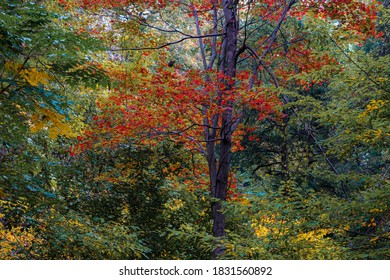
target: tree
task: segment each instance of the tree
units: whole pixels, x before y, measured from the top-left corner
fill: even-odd
[[[292,259],[387,258],[389,204],[388,183],[388,15],[387,0],[383,5],[366,1],[273,1],[208,1],[68,0],[35,2],[6,0],[0,4],[0,103],[2,107],[0,114],[0,234],[1,258],[26,259],[203,259],[212,257],[222,259]]]
[[[387,187],[388,183],[388,142],[386,105],[388,92],[388,56],[383,55],[386,45],[387,32],[385,20],[388,10],[379,5],[377,9],[378,23],[375,36],[350,33],[346,38],[345,33],[331,32],[321,25],[321,19],[305,18],[300,21],[301,30],[310,29],[307,39],[317,44],[311,45],[311,51],[316,54],[311,57],[311,67],[318,63],[316,57],[325,53],[335,62],[303,72],[291,73],[289,81],[299,80],[298,84],[292,83],[290,87],[281,91],[285,103],[283,109],[288,116],[282,125],[268,120],[256,128],[248,138],[256,138],[258,142],[244,141],[245,150],[235,162],[247,174],[240,174],[251,186],[263,186],[263,192],[272,187],[274,192],[286,185],[297,185],[302,191],[301,195],[306,196],[314,191],[321,200],[326,200],[332,214],[327,221],[317,218],[312,219],[317,222],[327,223],[327,228],[333,228],[332,238],[347,250],[345,254],[346,258],[386,258],[387,242],[386,230],[388,221]]]
[[[79,114],[74,103],[80,84],[86,85],[88,81],[104,80],[103,73],[85,55],[96,46],[96,41],[82,33],[78,35],[64,26],[60,20],[66,20],[58,14],[50,11],[40,2],[7,0],[0,3],[0,101],[1,108],[0,117],[0,207],[2,236],[6,237],[3,245],[7,246],[8,241],[18,245],[7,258],[35,258],[31,244],[41,242],[36,229],[37,213],[44,213],[49,206],[57,202],[58,178],[63,169],[65,155],[71,138],[75,138],[80,127]],[[14,242],[20,238],[21,242]]]
[[[226,235],[225,216],[221,210],[226,198],[230,182],[232,150],[241,150],[240,139],[245,130],[242,125],[243,118],[252,109],[257,111],[257,119],[262,119],[270,115],[278,123],[289,119],[275,111],[280,102],[275,95],[277,91],[282,92],[297,83],[288,81],[288,77],[293,73],[298,75],[305,71],[311,72],[328,67],[335,67],[335,61],[323,53],[316,56],[311,54],[309,37],[299,27],[301,17],[306,17],[321,24],[329,30],[337,23],[334,33],[339,34],[347,33],[354,38],[374,34],[374,26],[370,20],[375,18],[375,7],[360,1],[264,1],[260,3],[252,1],[229,1],[164,1],[156,2],[123,1],[115,4],[111,1],[60,1],[66,5],[77,5],[94,10],[107,9],[116,11],[109,16],[121,15],[113,19],[110,29],[118,38],[127,26],[134,26],[142,39],[134,41],[145,45],[135,45],[130,42],[111,48],[111,52],[122,52],[121,61],[125,61],[129,51],[143,51],[144,56],[158,53],[161,60],[170,55],[162,49],[191,40],[196,40],[202,69],[185,70],[176,65],[173,70],[165,60],[154,65],[143,59],[148,68],[139,64],[131,67],[131,74],[124,68],[112,68],[112,78],[119,79],[113,93],[101,108],[104,113],[95,118],[96,130],[85,135],[82,147],[92,147],[93,143],[114,146],[132,139],[151,144],[165,138],[181,143],[190,151],[199,150],[206,158],[212,202],[213,232],[215,237],[221,238]],[[148,39],[147,33],[162,33],[158,41]],[[302,53],[319,61],[311,67],[308,59],[302,58]],[[224,251],[222,246],[217,246],[213,256],[219,257]],[[173,23],[179,13],[183,18],[184,26]],[[167,19],[163,12],[169,11],[168,7],[172,10],[173,20]],[[342,10],[347,10],[360,20],[352,20]],[[176,36],[175,40],[162,42],[167,35]],[[268,83],[261,79],[266,74]],[[285,156],[283,166],[288,168]],[[193,21],[193,28],[186,27]],[[294,23],[293,27],[287,26],[286,23]],[[166,110],[158,109],[162,104]]]

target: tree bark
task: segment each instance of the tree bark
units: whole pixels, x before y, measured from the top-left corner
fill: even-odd
[[[222,139],[219,143],[219,159],[218,163],[216,162],[215,149],[214,143],[208,143],[208,160],[210,172],[211,190],[212,197],[217,200],[212,203],[213,227],[213,235],[216,237],[222,237],[226,235],[225,222],[225,215],[221,212],[222,204],[226,199],[231,159],[232,135],[234,130],[233,107],[233,101],[228,101],[224,104],[225,108],[221,116],[221,123],[220,138]],[[225,21],[225,38],[223,54],[222,70],[225,76],[225,89],[221,94],[224,96],[230,95],[234,85],[232,81],[236,74],[236,63],[238,23],[236,14],[238,1],[228,0],[224,0],[223,5],[223,10]],[[214,258],[218,258],[223,253],[224,249],[220,242],[214,252]]]

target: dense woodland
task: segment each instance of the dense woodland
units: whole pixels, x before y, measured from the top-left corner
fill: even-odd
[[[49,1],[0,0],[0,259],[342,259],[390,259],[389,142],[390,2],[362,0],[180,0],[65,0]]]

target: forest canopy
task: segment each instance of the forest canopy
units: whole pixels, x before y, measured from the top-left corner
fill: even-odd
[[[30,260],[35,259],[129,259],[133,260],[196,259],[331,259],[390,259],[389,143],[390,1],[342,0],[329,1],[299,0],[161,0],[157,1],[121,0],[0,0],[0,259]]]

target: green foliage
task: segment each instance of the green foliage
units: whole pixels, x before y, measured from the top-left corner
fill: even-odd
[[[138,89],[140,77],[149,72],[144,69],[159,65],[159,59],[169,56],[184,68],[197,69],[200,63],[192,43],[165,51],[144,54],[125,53],[119,55],[123,68],[114,66],[102,52],[107,42],[94,38],[76,26],[66,11],[50,11],[38,1],[5,0],[0,3],[0,220],[0,259],[210,259],[215,248],[222,244],[225,250],[222,259],[390,259],[389,237],[390,201],[389,192],[389,74],[388,9],[381,8],[377,28],[384,33],[383,38],[372,38],[358,43],[331,27],[322,19],[308,17],[300,20],[290,17],[283,33],[283,53],[258,74],[259,84],[277,93],[283,102],[279,114],[259,122],[256,111],[244,110],[245,123],[253,128],[241,141],[246,150],[234,153],[232,170],[238,186],[229,190],[233,194],[223,205],[227,226],[227,235],[220,239],[213,238],[207,173],[201,169],[203,161],[183,145],[166,140],[147,144],[129,138],[110,144],[111,136],[93,120],[96,115],[106,113],[107,119],[122,116],[95,104],[98,96],[109,103],[107,87],[120,83],[129,93]],[[152,47],[163,44],[169,38],[129,21],[112,23],[115,28],[104,39],[118,39],[121,47],[138,47],[147,41]],[[286,56],[294,45],[287,43],[295,33],[303,34],[311,47],[306,58]],[[247,33],[269,33],[273,26],[257,16],[247,27]],[[106,62],[114,77],[128,74],[132,81],[108,79],[102,66]],[[99,141],[78,153],[68,153],[76,145],[88,145],[87,140],[100,136]],[[274,86],[273,72],[283,78],[279,86]],[[150,16],[149,22],[155,24],[161,21],[157,13]],[[252,36],[250,44],[263,39]],[[126,111],[132,106],[117,106]],[[187,26],[183,33],[193,32]],[[207,43],[204,51],[211,52]],[[244,58],[238,68],[248,61]]]
[[[3,217],[1,221],[7,236],[14,231],[18,235],[18,227],[22,233],[21,237],[28,238],[35,230],[34,218],[37,212],[44,213],[49,206],[58,202],[58,192],[59,179],[66,168],[66,157],[69,144],[76,130],[80,129],[79,120],[79,112],[73,102],[78,93],[76,86],[80,87],[83,80],[95,83],[104,73],[100,70],[95,71],[91,60],[86,57],[87,53],[98,50],[96,43],[85,35],[77,35],[72,31],[63,27],[63,16],[49,12],[39,2],[10,0],[0,2],[0,103],[1,107],[0,120],[0,212]],[[77,76],[75,68],[85,65],[86,71]],[[24,254],[24,258],[40,258],[32,251]],[[87,105],[88,101],[84,99],[81,104]],[[39,237],[30,242],[39,242]],[[18,259],[18,255],[14,250],[13,255]]]
[[[388,103],[389,81],[389,55],[385,53],[386,39],[371,38],[360,45],[347,42],[344,46],[342,40],[331,39],[327,29],[308,25],[311,31],[310,36],[316,44],[312,46],[312,51],[317,54],[327,54],[337,62],[332,68],[321,68],[289,76],[290,84],[279,88],[279,94],[284,103],[282,110],[286,115],[281,121],[267,120],[261,124],[241,143],[247,148],[235,158],[237,169],[242,172],[238,177],[253,206],[261,205],[254,213],[248,212],[246,205],[245,215],[256,218],[253,227],[261,238],[254,238],[248,235],[250,220],[240,220],[242,208],[230,204],[225,211],[234,213],[229,219],[235,222],[230,241],[230,257],[246,258],[315,259],[387,259],[389,255],[389,198],[388,193],[389,149],[389,116]],[[382,24],[378,27],[387,34],[388,30],[384,23],[389,9],[384,9],[378,21]],[[246,233],[236,234],[240,226],[244,228]],[[254,191],[260,193],[261,200],[253,196]],[[290,185],[293,195],[285,190]],[[242,236],[247,240],[257,241],[244,243]],[[249,137],[258,140],[249,142]],[[248,121],[254,121],[249,114]]]
[[[229,226],[230,232],[226,240],[226,253],[225,258],[242,259],[385,259],[389,257],[387,221],[389,202],[388,187],[375,191],[363,192],[351,203],[322,192],[316,192],[309,189],[304,190],[295,183],[291,181],[283,183],[278,192],[268,190],[264,188],[251,188],[250,192],[245,197],[251,204],[228,203],[225,210],[230,222]]]
[[[138,236],[140,235],[139,229],[133,227],[129,227],[119,223],[112,222],[97,218],[90,218],[83,213],[79,214],[72,211],[63,214],[51,208],[44,216],[40,217],[40,225],[43,229],[37,235],[45,241],[45,246],[37,246],[33,249],[39,254],[39,259],[74,259],[78,260],[83,259],[142,259],[149,250],[140,240]]]
[[[96,40],[89,39],[86,34],[75,35],[74,31],[68,30],[62,26],[64,17],[56,14],[50,13],[38,3],[30,1],[13,1],[9,0],[1,2],[0,24],[0,40],[2,47],[0,53],[0,103],[3,109],[0,114],[1,126],[1,140],[7,142],[15,142],[25,135],[27,129],[34,125],[38,125],[38,118],[42,119],[46,118],[50,120],[54,126],[65,125],[71,116],[70,110],[72,103],[70,93],[76,89],[72,86],[83,84],[95,86],[98,82],[103,82],[103,72],[86,56],[97,49]],[[60,115],[68,119],[61,119]],[[70,134],[62,131],[64,135]]]
[[[252,188],[250,193],[244,197],[250,202],[243,205],[235,202],[226,204],[226,212],[231,222],[231,232],[226,241],[227,253],[225,257],[236,259],[342,259],[346,257],[345,248],[338,243],[336,237],[344,232],[342,225],[337,224],[337,221],[332,219],[332,210],[326,201],[329,197],[315,192],[301,189],[292,181],[282,183],[278,192],[267,190],[263,188]]]

